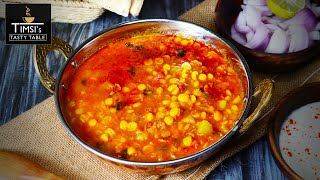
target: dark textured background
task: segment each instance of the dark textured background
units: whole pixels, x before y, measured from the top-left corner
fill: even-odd
[[[26,111],[45,99],[52,95],[43,87],[36,74],[33,66],[32,57],[32,45],[5,45],[5,20],[0,18],[0,112],[0,125],[6,123],[11,119]],[[137,19],[164,18],[175,19],[189,9],[199,4],[202,0],[145,0],[141,13],[138,17],[123,17],[110,12],[106,12],[98,19],[89,23],[83,24],[52,23],[52,35],[63,39],[70,43],[74,49],[87,38],[109,26],[122,22]],[[248,148],[239,153],[235,156],[227,160],[215,169],[206,179],[286,179],[276,165],[271,154],[265,137]],[[63,59],[58,52],[54,51],[49,54],[47,64],[51,73],[56,77],[63,63]]]

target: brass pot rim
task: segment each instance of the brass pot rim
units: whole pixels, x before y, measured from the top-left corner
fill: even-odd
[[[62,69],[61,69],[57,78],[55,92],[55,104],[58,111],[58,114],[64,126],[67,130],[70,135],[80,144],[88,150],[93,153],[107,160],[117,163],[126,165],[137,166],[145,166],[149,167],[154,166],[165,166],[184,163],[200,158],[204,155],[209,154],[213,151],[221,147],[240,127],[248,114],[252,96],[253,92],[252,81],[251,73],[249,67],[244,58],[235,46],[227,40],[221,36],[214,32],[208,29],[190,22],[180,20],[162,19],[148,19],[144,20],[138,20],[126,22],[114,25],[99,32],[87,39],[72,52]],[[247,104],[243,111],[241,116],[232,129],[224,136],[220,140],[206,148],[191,155],[177,159],[167,161],[153,162],[143,162],[133,161],[122,159],[105,154],[95,149],[88,145],[77,136],[71,129],[68,125],[61,111],[60,103],[59,98],[59,92],[62,88],[61,87],[61,78],[64,72],[67,65],[77,53],[89,43],[96,40],[99,37],[104,34],[122,27],[134,25],[144,23],[177,23],[186,26],[191,26],[203,31],[207,32],[231,48],[233,52],[237,55],[240,63],[246,76],[247,84],[247,91],[248,96],[246,98]]]

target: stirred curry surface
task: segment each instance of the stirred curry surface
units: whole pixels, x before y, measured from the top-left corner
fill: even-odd
[[[192,39],[185,38],[173,35],[148,35],[144,36],[133,37],[110,43],[86,60],[76,71],[67,89],[66,102],[63,106],[71,129],[84,141],[101,152],[117,157],[134,161],[155,162],[176,159],[190,155],[211,145],[219,140],[234,127],[235,123],[241,115],[244,107],[244,90],[240,79],[236,71],[230,62],[219,50]]]

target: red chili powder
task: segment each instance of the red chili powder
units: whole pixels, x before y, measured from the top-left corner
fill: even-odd
[[[306,148],[305,151],[308,155],[311,155],[310,150],[309,148]]]
[[[286,131],[289,136],[291,135],[291,132],[288,128]]]
[[[292,120],[294,119],[289,119],[289,123],[292,124],[296,124],[296,121]]]

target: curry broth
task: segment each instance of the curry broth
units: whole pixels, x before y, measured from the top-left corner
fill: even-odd
[[[244,97],[244,89],[240,78],[228,59],[218,50],[195,40],[172,35],[153,35],[127,38],[109,44],[97,52],[80,65],[73,76],[66,92],[67,101],[63,106],[66,111],[68,123],[73,131],[84,141],[98,150],[113,156],[134,161],[155,162],[175,159],[187,156],[202,150],[218,141],[234,127],[235,123],[240,117],[245,106]]]

